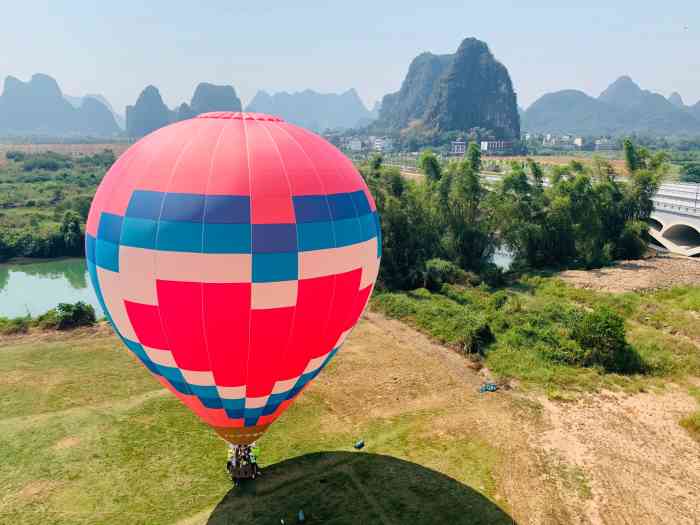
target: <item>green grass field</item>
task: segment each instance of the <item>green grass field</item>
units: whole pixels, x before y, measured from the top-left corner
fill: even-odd
[[[497,451],[474,432],[465,431],[439,440],[432,438],[433,420],[444,417],[444,411],[437,407],[406,410],[381,417],[367,415],[374,402],[361,398],[374,395],[376,387],[351,378],[367,376],[367,349],[390,348],[392,343],[382,340],[363,350],[353,350],[333,364],[261,440],[262,466],[269,466],[261,479],[234,491],[224,471],[225,445],[130,357],[104,324],[70,333],[36,331],[16,339],[0,339],[0,524],[188,523],[295,523],[295,514],[303,508],[309,523],[512,523],[508,515],[494,500],[496,491],[495,471],[500,460]],[[351,388],[345,394],[358,404],[368,403],[368,410],[352,403],[338,407],[344,388]],[[360,436],[369,444],[363,452],[354,452],[352,445]],[[389,366],[382,366],[381,374],[391,374]],[[371,337],[358,328],[362,341]]]

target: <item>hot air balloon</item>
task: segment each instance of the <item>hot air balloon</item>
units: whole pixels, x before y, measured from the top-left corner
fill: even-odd
[[[205,114],[161,128],[132,145],[107,172],[94,197],[86,225],[86,254],[92,285],[108,320],[125,345],[166,388],[231,445],[247,445],[258,439],[337,353],[369,300],[379,269],[381,238],[375,203],[358,171],[342,153],[319,136],[276,117],[261,114],[217,112]]]

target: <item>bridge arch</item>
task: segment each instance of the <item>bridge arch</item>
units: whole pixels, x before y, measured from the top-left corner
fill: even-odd
[[[683,223],[676,223],[665,228],[662,233],[663,238],[669,241],[678,247],[682,248],[689,255],[697,255],[700,251],[700,230],[691,224]]]

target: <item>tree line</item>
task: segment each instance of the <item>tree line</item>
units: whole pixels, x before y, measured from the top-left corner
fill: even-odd
[[[542,166],[532,160],[512,163],[511,170],[497,182],[487,186],[480,175],[481,157],[478,145],[471,143],[464,158],[441,163],[430,149],[421,154],[418,164],[425,177],[424,181],[413,181],[403,178],[398,168],[385,166],[378,155],[359,167],[374,196],[381,218],[383,245],[380,285],[392,290],[407,290],[476,275],[492,284],[501,284],[503,274],[490,260],[497,249],[505,249],[514,256],[514,269],[536,269],[556,267],[600,267],[618,259],[639,258],[646,249],[647,220],[653,209],[652,197],[669,168],[664,153],[653,154],[627,140],[624,144],[628,175],[621,178],[607,161],[596,159],[588,166],[575,160],[564,166],[551,167],[547,174]]]

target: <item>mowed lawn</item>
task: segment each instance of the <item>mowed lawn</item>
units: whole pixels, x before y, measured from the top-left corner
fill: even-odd
[[[0,340],[0,524],[65,523],[262,523],[296,523],[296,512],[303,509],[309,523],[513,523],[496,481],[503,461],[498,450],[483,438],[473,420],[456,420],[449,416],[463,402],[461,391],[475,397],[477,378],[462,379],[457,355],[436,356],[434,350],[407,346],[370,321],[362,321],[336,359],[260,442],[265,475],[257,481],[233,490],[224,470],[226,445],[169,394],[123,349],[106,325],[70,333],[34,333],[18,338]],[[352,444],[361,437],[368,444],[362,452],[353,451]],[[459,412],[477,414],[480,408],[467,406]]]

